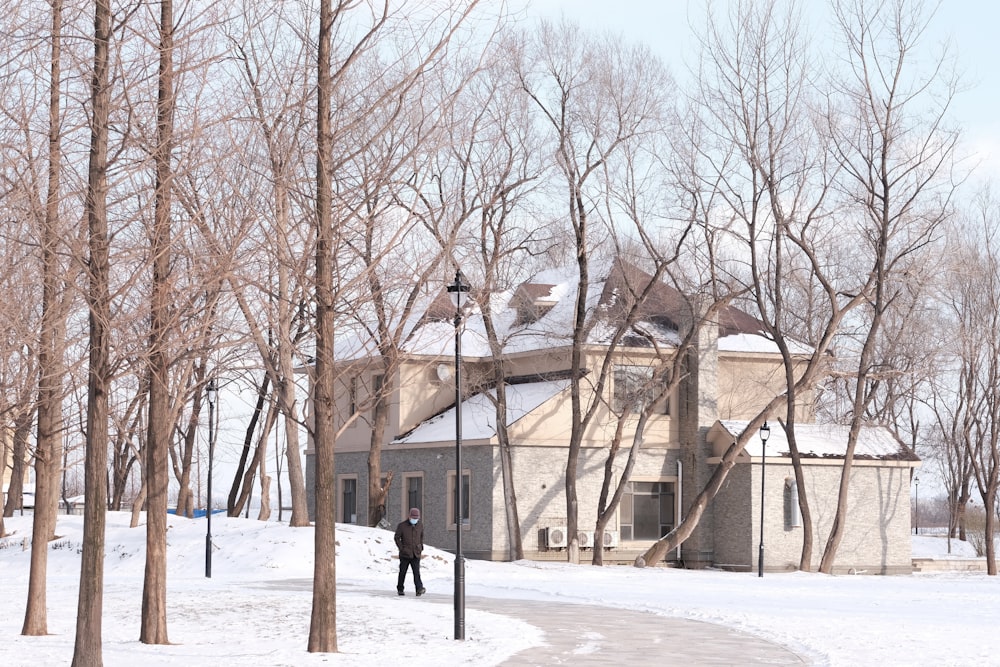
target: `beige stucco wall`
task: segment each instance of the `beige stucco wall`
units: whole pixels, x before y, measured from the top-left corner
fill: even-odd
[[[718,419],[724,420],[735,419],[750,419],[756,416],[772,397],[784,392],[785,382],[783,366],[780,359],[772,355],[752,354],[720,353],[718,365]],[[812,403],[812,392],[807,392],[799,397],[797,419],[803,422],[811,422],[813,418],[811,409]]]
[[[389,379],[394,390],[388,400],[389,418],[386,435],[390,439],[406,432],[454,403],[454,384],[450,378],[441,381],[438,375],[438,366],[454,372],[454,357],[405,357],[396,373]],[[717,408],[718,419],[747,419],[756,415],[770,397],[783,391],[784,379],[780,358],[769,354],[721,352],[718,357]],[[365,451],[369,448],[370,408],[370,391],[373,376],[384,373],[381,366],[364,359],[338,367],[337,396],[338,428],[349,418],[349,378],[356,377],[357,403],[361,410],[351,425],[344,429],[337,443],[338,451]],[[570,363],[570,348],[556,348],[548,351],[511,355],[507,360],[507,372],[511,377],[568,370]],[[567,430],[551,426],[556,422],[567,423],[570,406],[567,394],[544,419],[522,424],[524,439],[544,443],[565,440],[568,436]],[[679,436],[675,418],[656,415],[647,428],[647,440],[659,443],[675,442]],[[584,439],[594,442],[607,442],[612,437],[615,419],[605,404],[599,409]],[[490,374],[487,360],[466,357],[463,369],[465,385],[481,382]],[[631,350],[622,353],[616,364],[648,365],[656,363],[653,353],[647,350]],[[584,364],[590,371],[586,379],[594,380],[602,362],[603,349],[592,349],[585,354]],[[800,399],[799,419],[810,422],[811,394]],[[613,378],[608,378],[604,398],[609,402],[613,391]],[[671,398],[671,414],[675,417],[679,414],[676,392]]]
[[[454,384],[451,380],[443,381],[437,375],[439,364],[454,372],[454,359],[423,358],[405,359],[394,375],[384,381],[391,382],[392,390],[386,400],[389,413],[386,434],[389,440],[410,430],[425,420],[454,403]],[[350,419],[350,383],[354,377],[358,414],[342,432],[337,441],[337,451],[342,452],[368,451],[370,444],[370,434],[372,410],[371,390],[374,376],[385,373],[379,365],[356,363],[339,366],[336,381],[337,428],[341,428]]]
[[[454,404],[454,385],[452,380],[441,381],[437,375],[437,367],[442,364],[453,370],[453,360],[414,358],[403,363],[393,380],[393,390],[389,400],[389,421],[386,431],[387,438],[391,439],[412,429],[425,420]],[[565,444],[568,440],[572,406],[570,393],[566,390],[540,410],[518,421],[511,429],[511,437],[527,444],[538,445]],[[348,385],[350,376],[357,376],[358,406],[367,406],[373,376],[382,370],[362,367],[345,367],[337,378],[338,387],[337,396],[338,424],[343,424],[349,412]],[[586,442],[604,446],[614,438],[616,419],[608,407],[614,387],[610,378],[604,390],[605,402],[600,406],[584,436]],[[554,354],[512,358],[508,371],[510,375],[526,375],[562,370],[567,362],[566,354],[558,350]],[[338,437],[337,450],[345,452],[368,450],[370,439],[370,408],[363,408],[355,421]],[[676,420],[665,414],[655,414],[647,423],[644,440],[650,444],[666,444],[676,441]],[[463,366],[466,379],[483,378],[486,372],[484,361],[471,361]],[[648,355],[625,358],[621,363],[638,365],[651,362]],[[634,418],[624,432],[624,437],[629,440],[634,433]],[[591,368],[599,361],[598,356],[590,356],[586,361]]]

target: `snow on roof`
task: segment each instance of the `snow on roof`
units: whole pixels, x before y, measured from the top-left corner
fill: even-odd
[[[570,380],[557,380],[511,385],[507,385],[507,425],[510,426],[568,387]],[[485,440],[496,436],[496,409],[487,395],[481,393],[472,396],[462,402],[462,415],[463,439],[474,440]],[[455,408],[453,407],[427,420],[408,433],[396,439],[390,445],[452,441],[455,437]],[[489,394],[495,397],[495,390],[490,390]]]
[[[849,426],[834,424],[809,424],[795,423],[796,444],[802,456],[820,458],[842,458],[846,452],[849,430]],[[861,459],[894,459],[919,460],[905,448],[887,428],[879,426],[863,426],[860,431],[854,457]],[[779,422],[769,422],[770,432],[766,452],[768,456],[788,456],[789,452],[787,435]],[[734,438],[738,437],[747,427],[750,422],[739,420],[723,420],[718,423]],[[752,457],[761,457],[763,448],[758,429],[746,443],[745,452]]]
[[[778,354],[779,349],[775,342],[762,331],[755,333],[738,333],[718,337],[718,351],[753,353],[754,352]],[[788,339],[789,350],[793,354],[802,354],[807,355],[812,353],[812,348]]]
[[[512,290],[489,296],[497,332],[507,354],[546,350],[571,344],[574,324],[578,283],[577,266],[572,265],[543,270]],[[591,326],[587,342],[597,345],[608,344],[630,302],[630,295],[643,290],[652,276],[624,262],[606,260],[592,264],[586,302]],[[690,304],[678,290],[659,282],[641,307],[635,324],[623,340],[625,347],[648,347],[648,337],[665,346],[679,346],[682,322],[690,320]],[[420,303],[404,324],[403,352],[415,355],[449,356],[454,354],[454,322],[442,293],[421,295]],[[762,330],[762,325],[755,317],[728,305],[719,312],[719,351],[778,354],[778,348]],[[341,361],[379,354],[372,334],[359,325],[337,331],[335,356]],[[474,302],[463,323],[462,338],[463,354],[469,358],[491,356],[481,311]],[[517,316],[525,299],[545,302],[536,317],[526,318]],[[809,355],[811,348],[790,341],[791,352]]]

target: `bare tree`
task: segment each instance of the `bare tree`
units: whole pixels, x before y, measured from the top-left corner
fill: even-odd
[[[330,155],[333,147],[331,127],[331,101],[334,83],[332,72],[332,42],[335,23],[345,9],[342,2],[334,6],[331,0],[320,0],[317,60],[316,195],[316,252],[315,256],[316,306],[316,342],[314,396],[315,490],[316,513],[312,610],[308,646],[308,652],[337,652],[336,613],[336,568],[334,500],[335,492],[334,446],[335,442],[335,406],[333,266],[334,236]],[[381,16],[365,37],[369,39],[385,19],[389,7],[386,2]]]
[[[953,390],[951,374],[942,375],[949,381],[936,384],[930,405],[935,421],[934,433],[939,441],[931,451],[938,463],[945,491],[948,511],[948,529],[949,551],[951,538],[967,541],[966,511],[971,497],[971,488],[973,481],[973,463],[970,448],[966,446],[966,435],[972,431],[973,414],[972,405],[972,391],[976,386],[968,380],[971,369],[964,364],[957,383],[958,391]]]
[[[86,206],[89,233],[90,255],[88,263],[90,326],[90,349],[87,414],[85,518],[84,523],[84,551],[82,555],[76,636],[73,665],[103,665],[102,649],[103,571],[106,509],[107,441],[111,303],[109,284],[109,242],[107,208],[107,180],[109,125],[109,47],[112,29],[110,4],[104,0],[95,2],[94,25],[94,63],[91,100],[91,139]]]
[[[926,75],[923,67],[917,70],[918,49],[930,18],[919,5],[907,2],[871,5],[863,0],[835,4],[835,12],[847,50],[847,81],[841,89],[845,104],[832,124],[834,153],[843,170],[840,191],[844,196],[844,212],[860,220],[860,262],[865,268],[865,281],[860,290],[867,302],[856,324],[856,362],[849,437],[840,485],[837,510],[820,565],[820,572],[831,573],[847,519],[848,491],[855,445],[869,407],[876,397],[879,372],[878,344],[888,313],[898,306],[908,289],[909,274],[924,261],[922,254],[932,247],[942,221],[946,219],[955,185],[950,172],[958,133],[947,128],[946,113],[956,85],[948,76],[942,59]]]
[[[944,291],[954,337],[952,353],[958,374],[957,388],[951,388],[946,404],[952,406],[946,416],[938,414],[947,442],[965,451],[946,451],[950,475],[946,480],[952,506],[959,502],[960,513],[968,501],[968,475],[970,471],[987,510],[985,520],[987,572],[991,575],[997,575],[996,556],[993,536],[996,531],[995,507],[1000,489],[1000,363],[1000,328],[1000,248],[997,236],[1000,205],[988,191],[978,197],[975,213],[954,226],[949,256],[952,262]]]
[[[449,60],[434,58],[434,66],[424,66],[403,78],[391,99],[380,88],[372,92],[385,100],[371,116],[371,125],[379,129],[375,137],[369,136],[370,127],[361,127],[358,141],[366,144],[346,166],[344,180],[351,178],[357,202],[354,215],[344,224],[346,259],[361,275],[357,291],[346,292],[345,317],[374,346],[372,364],[383,380],[368,389],[371,412],[368,460],[368,524],[373,526],[383,519],[387,495],[394,476],[392,469],[383,474],[381,459],[391,397],[396,388],[387,379],[395,377],[400,366],[403,349],[413,329],[415,311],[425,305],[427,292],[435,292],[446,255],[454,253],[454,236],[469,212],[454,211],[445,190],[445,165],[438,155],[447,152],[448,133],[454,121],[452,112],[468,81],[467,69],[475,72],[475,64],[467,65],[461,57],[450,55]]]
[[[58,258],[58,245],[61,241],[60,188],[62,154],[60,112],[62,79],[61,58],[63,21],[61,0],[55,0],[52,4],[50,36],[51,46],[48,121],[48,180],[41,238],[43,274],[42,319],[38,349],[39,380],[37,422],[35,510],[33,519],[32,556],[27,607],[22,634],[39,635],[47,633],[46,600],[47,542],[54,537],[58,499],[58,480],[61,458],[63,355],[65,351],[65,314],[60,305],[61,263]]]
[[[621,44],[616,37],[591,38],[575,25],[564,23],[557,25],[543,22],[530,37],[516,71],[523,89],[535,105],[553,151],[554,166],[559,175],[562,212],[570,222],[577,278],[571,350],[571,431],[566,464],[565,485],[569,542],[566,556],[571,563],[579,563],[577,476],[579,471],[581,443],[588,426],[600,410],[617,345],[631,327],[639,310],[641,297],[630,304],[632,311],[618,322],[607,352],[598,362],[599,371],[585,378],[587,363],[585,348],[592,329],[599,320],[587,303],[592,282],[592,247],[617,233],[615,205],[611,203],[613,189],[635,175],[618,169],[628,162],[629,150],[663,126],[665,115],[664,98],[672,88],[672,80],[656,59],[645,49]],[[657,284],[669,262],[656,262],[650,284]]]
[[[340,256],[338,243],[344,243],[333,223],[332,177],[348,169],[369,142],[381,140],[391,128],[395,100],[407,97],[423,79],[431,64],[437,61],[478,4],[474,0],[457,9],[446,7],[426,18],[409,15],[403,22],[407,34],[400,51],[389,63],[379,59],[394,51],[388,40],[379,41],[388,31],[391,16],[388,2],[373,4],[362,10],[352,3],[320,3],[317,88],[316,265],[314,273],[316,301],[316,343],[314,387],[314,437],[316,456],[316,557],[312,618],[309,643],[309,652],[336,651],[334,558],[334,472],[333,455],[336,432],[334,423],[336,374],[333,346],[336,299],[350,293],[365,274],[350,276],[350,266],[341,267],[335,285],[333,259]],[[338,200],[337,212],[341,224],[365,215],[365,194],[348,188]],[[339,39],[337,66],[331,62],[334,36]],[[332,117],[332,95],[338,99],[337,115]],[[386,66],[369,69],[361,65],[381,63]]]
[[[700,63],[698,104],[707,130],[693,141],[707,147],[706,179],[743,227],[738,233],[748,243],[749,273],[747,280],[764,329],[774,341],[782,357],[786,395],[784,420],[803,522],[800,569],[807,571],[812,568],[813,524],[794,427],[803,400],[810,397],[809,385],[803,395],[799,395],[797,380],[804,367],[805,342],[813,345],[812,355],[820,357],[844,314],[857,303],[841,297],[833,286],[838,283],[838,264],[831,261],[825,229],[830,214],[826,202],[834,172],[826,158],[823,135],[815,132],[815,73],[797,3],[767,2],[732,5],[728,14],[707,16]]]
[[[480,273],[481,297],[474,296],[481,312],[492,361],[489,379],[485,382],[494,389],[486,394],[494,405],[506,520],[508,556],[512,561],[524,558],[515,487],[515,474],[508,428],[507,388],[509,371],[503,352],[509,341],[502,325],[502,312],[497,312],[490,296],[511,291],[525,275],[535,256],[543,255],[555,243],[548,225],[523,224],[523,218],[531,214],[530,195],[537,189],[545,171],[536,143],[538,138],[528,99],[520,93],[518,80],[511,76],[510,57],[518,51],[517,34],[508,32],[497,40],[488,54],[489,60],[469,85],[456,106],[449,128],[448,149],[441,168],[441,199],[445,200],[444,191],[457,193],[455,202],[447,201],[455,212],[450,221],[456,229],[464,223],[479,223],[472,253],[479,260],[472,274]]]
[[[264,245],[274,256],[272,275],[275,283],[267,290],[269,298],[265,307],[252,309],[243,282],[233,282],[233,290],[274,389],[278,406],[284,419],[285,449],[292,504],[291,526],[309,526],[306,490],[300,452],[299,436],[301,419],[296,397],[295,372],[295,347],[306,329],[302,306],[308,274],[302,260],[307,256],[308,243],[294,228],[294,221],[298,216],[293,198],[301,165],[305,156],[301,154],[302,134],[306,124],[307,75],[305,43],[297,50],[285,51],[277,37],[285,34],[288,21],[279,10],[260,10],[255,5],[247,10],[246,37],[235,38],[252,118],[263,141],[264,157],[270,177],[267,185],[274,193],[268,198],[274,208],[261,214]],[[262,313],[267,319],[266,324],[258,323],[255,313]],[[259,280],[259,276],[247,276],[251,280]]]
[[[174,145],[174,21],[172,0],[160,0],[159,35],[159,60],[156,143],[153,153],[156,173],[154,222],[150,234],[150,254],[153,270],[150,301],[148,434],[146,439],[144,473],[147,487],[146,560],[143,590],[140,641],[149,644],[168,644],[166,608],[166,531],[169,477],[168,458],[172,429],[169,372],[170,291],[169,278],[171,255],[171,208],[174,173],[172,161]]]

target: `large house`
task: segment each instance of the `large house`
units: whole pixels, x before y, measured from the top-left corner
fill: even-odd
[[[414,505],[422,510],[426,543],[446,549],[454,547],[456,526],[462,525],[465,556],[503,561],[509,556],[495,408],[488,379],[492,361],[480,316],[473,310],[463,323],[463,401],[455,406],[453,310],[435,298],[412,324],[397,372],[386,378],[383,365],[371,363],[364,340],[348,343],[340,355],[338,407],[342,422],[354,416],[336,442],[337,505],[331,509],[339,523],[367,523],[367,463],[371,435],[369,414],[358,414],[367,387],[391,385],[381,466],[393,474],[385,517],[392,526]],[[643,433],[626,492],[600,546],[592,542],[609,443],[637,384],[649,381],[665,350],[675,350],[692,319],[690,305],[673,288],[657,283],[614,357],[603,399],[582,443],[577,485],[581,547],[604,549],[604,562],[630,562],[675,526],[718,464],[721,455],[772,397],[783,391],[784,376],[779,352],[756,319],[733,307],[725,306],[699,334],[679,387],[657,401]],[[541,273],[509,294],[491,297],[504,337],[508,429],[512,449],[513,473],[525,558],[566,559],[565,471],[571,423],[571,336],[577,276],[553,270]],[[719,567],[745,571],[757,568],[762,499],[767,570],[796,569],[802,541],[793,474],[782,429],[774,419],[766,453],[755,433],[692,536],[665,559],[689,567]],[[836,571],[884,573],[911,572],[909,480],[917,459],[885,430],[865,428],[851,479],[850,516]],[[817,561],[829,529],[846,442],[844,429],[813,425],[808,395],[797,409],[797,440],[804,457],[809,498],[815,523]],[[586,380],[601,367],[623,296],[650,276],[619,261],[596,271],[587,299],[592,324],[585,352]],[[461,412],[463,502],[460,521],[454,500],[456,415]],[[630,447],[636,419],[626,416],[623,448]],[[612,467],[615,483],[622,477],[626,457],[620,454]],[[312,448],[306,451],[309,489],[315,468]],[[796,351],[805,359],[811,351],[803,346]]]

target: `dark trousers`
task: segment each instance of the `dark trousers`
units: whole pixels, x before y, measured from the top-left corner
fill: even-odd
[[[415,590],[423,589],[420,572],[420,557],[410,558],[406,558],[401,556],[400,559],[399,573],[397,585],[397,590],[403,591],[408,567],[412,567]]]

